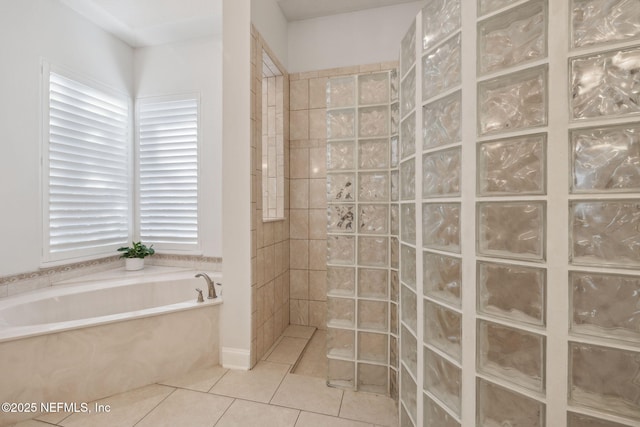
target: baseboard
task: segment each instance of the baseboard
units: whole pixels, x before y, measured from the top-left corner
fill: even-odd
[[[250,351],[245,349],[222,347],[222,357],[221,364],[224,368],[231,369],[248,370],[251,368],[250,357]]]

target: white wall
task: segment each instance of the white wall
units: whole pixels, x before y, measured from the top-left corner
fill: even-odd
[[[288,32],[287,21],[276,0],[251,0],[251,21],[283,66],[288,70]]]
[[[2,66],[0,70],[0,135],[0,199],[2,207],[0,211],[0,276],[37,270],[40,264],[42,241],[40,182],[40,155],[41,75],[40,71],[41,57],[51,63],[66,67],[84,76],[94,79],[128,93],[133,93],[133,50],[127,45],[103,31],[54,0],[1,0],[0,5],[0,51],[2,55]]]
[[[201,123],[201,139],[200,202],[200,232],[204,256],[222,257],[222,208],[222,86],[222,44],[221,35],[172,44],[136,49],[134,56],[134,70],[135,98],[154,96],[190,93],[200,93]]]
[[[398,60],[400,42],[417,13],[424,4],[423,0],[398,5],[293,22],[288,24],[288,72],[293,73]]]

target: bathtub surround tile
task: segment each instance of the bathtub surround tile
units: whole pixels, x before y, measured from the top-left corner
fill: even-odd
[[[377,425],[393,427],[398,425],[398,420],[397,403],[392,399],[388,397],[369,393],[356,392],[345,389],[340,411],[340,417],[352,419],[360,421],[374,423]]]
[[[265,427],[293,427],[295,424],[300,412],[296,410],[240,400],[236,400],[217,423],[216,427],[258,426]]]
[[[274,363],[265,361],[261,361],[250,371],[229,370],[208,393],[226,396],[266,403],[270,401],[291,366],[286,364]]]
[[[175,389],[168,387],[155,384],[144,387],[96,401],[97,404],[110,405],[110,412],[75,413],[62,421],[60,425],[66,427],[83,427],[90,425],[95,427],[128,426],[132,426],[138,422],[147,414],[161,402],[167,398]],[[89,406],[94,407],[93,401]]]
[[[143,427],[170,427],[178,425],[182,427],[198,427],[208,425],[214,425],[234,402],[232,398],[217,396],[206,393],[179,389],[175,391],[140,421],[136,426]]]
[[[346,419],[302,411],[295,426],[296,427],[325,427],[329,426],[334,427],[374,427],[374,425]]]
[[[330,415],[337,416],[339,412],[343,391],[335,388],[329,388],[326,384],[326,380],[319,378],[312,378],[294,374],[289,374],[284,380],[271,401],[273,404]]]
[[[271,362],[288,364],[293,365],[298,360],[308,341],[306,338],[282,337],[273,350],[268,356],[266,360]]]
[[[186,374],[175,377],[165,380],[159,382],[159,384],[196,391],[208,392],[228,370],[218,365],[212,367],[193,371]]]

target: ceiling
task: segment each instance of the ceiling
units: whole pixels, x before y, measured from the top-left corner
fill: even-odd
[[[59,0],[99,26],[110,32],[133,47],[138,47],[162,44],[222,33],[222,0]],[[416,0],[276,0],[288,21],[301,20],[410,2]]]

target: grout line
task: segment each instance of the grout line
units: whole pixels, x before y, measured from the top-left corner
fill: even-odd
[[[213,426],[214,427],[219,423],[229,410],[235,403],[238,399],[236,398],[231,398],[233,399],[229,406],[224,410],[222,414],[218,419]]]
[[[214,383],[207,391],[207,393],[210,393],[215,394],[213,393],[212,392],[213,388],[222,380],[222,378],[226,376],[231,370],[231,369],[222,368],[226,370]]]
[[[170,396],[176,392],[177,388],[173,387],[172,386],[173,390],[170,393],[161,400],[159,402],[137,421],[133,424],[133,426],[137,425],[159,406]]]
[[[318,330],[316,327],[315,329],[309,338],[307,338],[307,341],[305,345],[300,354],[294,363],[293,363],[289,372],[295,375],[295,371],[303,358],[313,338]]]

